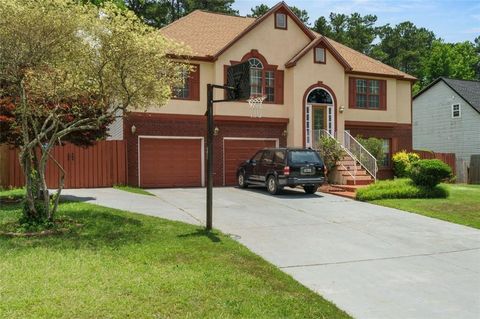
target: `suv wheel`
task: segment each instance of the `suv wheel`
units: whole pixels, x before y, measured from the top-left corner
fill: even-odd
[[[276,176],[270,175],[267,180],[266,187],[267,185],[267,189],[270,194],[274,195],[278,194],[281,190],[281,189],[278,185],[278,183],[275,177]]]
[[[314,186],[304,186],[304,189],[305,193],[309,194],[313,194],[317,191],[318,187],[317,185],[312,185]]]
[[[244,172],[240,172],[237,177],[238,186],[241,188],[247,188],[248,184],[247,185],[246,180],[245,174]]]

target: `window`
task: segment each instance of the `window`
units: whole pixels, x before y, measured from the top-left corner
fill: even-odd
[[[271,102],[275,102],[275,72],[272,70],[264,70],[264,66],[260,60],[256,58],[249,59],[250,67],[251,96],[256,97],[265,95],[266,97],[265,101]]]
[[[175,87],[172,89],[174,98],[181,99],[188,99],[190,95],[189,75],[189,71],[183,71],[182,74],[182,86]]]
[[[326,62],[325,53],[325,48],[321,47],[316,47],[314,50],[314,61],[315,63],[319,63],[323,64]]]
[[[274,153],[273,151],[265,151],[264,154],[262,161],[263,161],[263,164],[268,165],[272,164],[273,163]]]
[[[461,116],[461,111],[460,104],[453,104],[452,107],[452,118],[460,118]]]
[[[255,58],[251,58],[253,59],[249,59],[250,67],[250,75],[251,95],[255,97],[263,95],[262,94],[262,75],[263,65],[260,60],[259,60]]]
[[[182,84],[178,86],[172,88],[172,99],[193,100],[200,100],[200,85],[199,81],[200,73],[200,66],[192,64],[193,68],[189,71],[184,71],[182,74]]]
[[[263,151],[259,151],[259,153],[258,151],[252,159],[253,160],[258,162],[259,161],[260,161],[262,156],[264,152]]]
[[[269,101],[274,101],[275,85],[274,81],[275,81],[274,75],[274,71],[265,71],[265,90],[266,100]]]
[[[368,109],[377,110],[383,109],[382,110],[386,109],[386,81],[384,80],[350,78],[350,108]]]
[[[284,13],[277,12],[275,15],[275,28],[282,29],[287,29],[287,15]]]
[[[383,149],[384,157],[381,164],[382,167],[390,167],[391,163],[390,144],[390,139],[382,139],[383,143]]]
[[[275,153],[274,160],[275,164],[284,164],[285,162],[285,155],[284,151],[275,151]]]

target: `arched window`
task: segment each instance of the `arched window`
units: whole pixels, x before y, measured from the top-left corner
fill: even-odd
[[[275,102],[275,72],[272,70],[265,70],[263,64],[259,59],[255,58],[249,58],[250,68],[251,92],[251,95],[255,97],[260,96],[266,96],[266,101],[271,102]]]
[[[250,70],[250,79],[251,91],[251,95],[255,97],[260,96],[262,96],[262,81],[263,65],[259,59],[255,58],[251,58],[250,60],[249,58]]]
[[[307,98],[307,103],[329,104],[333,103],[331,96],[328,92],[324,90],[319,88],[320,89],[316,89],[309,94]]]

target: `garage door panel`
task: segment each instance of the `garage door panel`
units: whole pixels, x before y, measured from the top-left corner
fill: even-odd
[[[202,139],[167,139],[145,138],[140,140],[140,185],[143,187],[190,187],[201,186],[202,157],[201,150]]]
[[[225,139],[224,142],[225,181],[225,185],[236,185],[236,171],[239,165],[245,161],[249,159],[259,150],[268,147],[276,147],[276,140],[233,140]]]

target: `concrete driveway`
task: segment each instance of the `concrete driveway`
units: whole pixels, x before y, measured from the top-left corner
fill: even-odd
[[[333,302],[356,318],[463,318],[480,318],[480,231],[475,229],[400,211],[320,193],[308,195],[296,190],[287,190],[284,195],[271,196],[262,189],[215,188],[214,193],[214,227],[228,233],[250,249],[292,276],[300,282]],[[112,189],[77,189],[64,192],[97,204],[195,224],[204,225],[205,215],[205,189],[165,189],[151,190],[157,197],[137,195]]]

